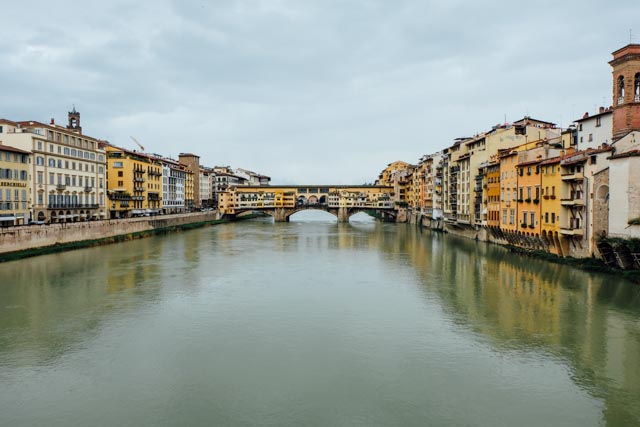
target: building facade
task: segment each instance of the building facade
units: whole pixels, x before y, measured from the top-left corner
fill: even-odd
[[[49,223],[106,219],[106,157],[98,139],[83,134],[80,124],[80,113],[75,110],[68,113],[68,125],[64,127],[56,124],[53,118],[49,124],[33,121],[14,122],[7,120],[0,120],[2,131],[1,138],[7,144],[22,150],[31,152],[33,157],[30,174],[32,193],[29,219]]]
[[[0,139],[0,226],[23,225],[28,223],[31,219],[31,198],[32,190],[30,177],[32,160],[31,153],[14,147],[3,145]]]

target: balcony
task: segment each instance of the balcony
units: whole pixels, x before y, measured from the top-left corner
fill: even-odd
[[[52,203],[54,204],[49,204],[47,205],[47,209],[95,209],[99,208],[99,204],[90,204],[68,203]]]
[[[93,187],[87,186],[88,187],[84,187],[84,192],[91,192],[93,189]]]
[[[561,200],[561,205],[564,206],[568,207],[577,206],[581,207],[585,205],[585,201],[583,199],[577,198],[564,198],[562,199]]]
[[[145,182],[145,179],[140,177],[134,177],[134,182],[138,182],[143,183]]]
[[[112,200],[131,200],[131,198],[130,194],[126,193],[112,193],[114,194],[110,194],[109,197]]]
[[[62,184],[57,184],[56,187],[57,190],[62,191],[66,189],[66,185]]]
[[[577,173],[572,173],[562,174],[561,176],[563,181],[574,180],[584,180],[584,172],[575,172]]]
[[[617,103],[619,105],[620,105],[624,103],[624,97],[620,96],[619,98],[618,96]]]
[[[583,236],[584,234],[584,230],[580,228],[562,227],[560,229],[560,233],[564,235],[575,236]]]

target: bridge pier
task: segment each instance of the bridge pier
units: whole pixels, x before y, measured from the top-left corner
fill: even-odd
[[[289,217],[287,209],[283,208],[276,208],[274,212],[274,222],[289,222]]]
[[[338,213],[337,217],[338,219],[338,223],[348,223],[349,219],[348,208],[344,207],[339,207],[338,209]]]

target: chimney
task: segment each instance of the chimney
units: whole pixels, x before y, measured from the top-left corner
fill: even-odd
[[[585,119],[589,117],[589,113],[587,112],[585,112],[583,116],[583,119]]]
[[[602,106],[600,107],[599,108],[599,114],[601,114],[605,112],[605,108],[606,107]]]
[[[51,125],[55,125],[55,121],[54,118],[51,118],[50,123]]]

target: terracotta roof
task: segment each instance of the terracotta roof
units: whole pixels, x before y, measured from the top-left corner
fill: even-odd
[[[4,145],[1,140],[0,143],[0,151],[7,151],[22,154],[31,154],[31,152],[22,150],[12,146]]]
[[[520,163],[515,166],[519,167],[523,167],[526,166],[539,164],[542,160],[543,159],[536,159],[529,161]]]
[[[640,156],[640,150],[636,149],[632,150],[630,150],[622,153],[613,155],[608,158],[609,159],[614,159],[630,157],[635,157]]]

